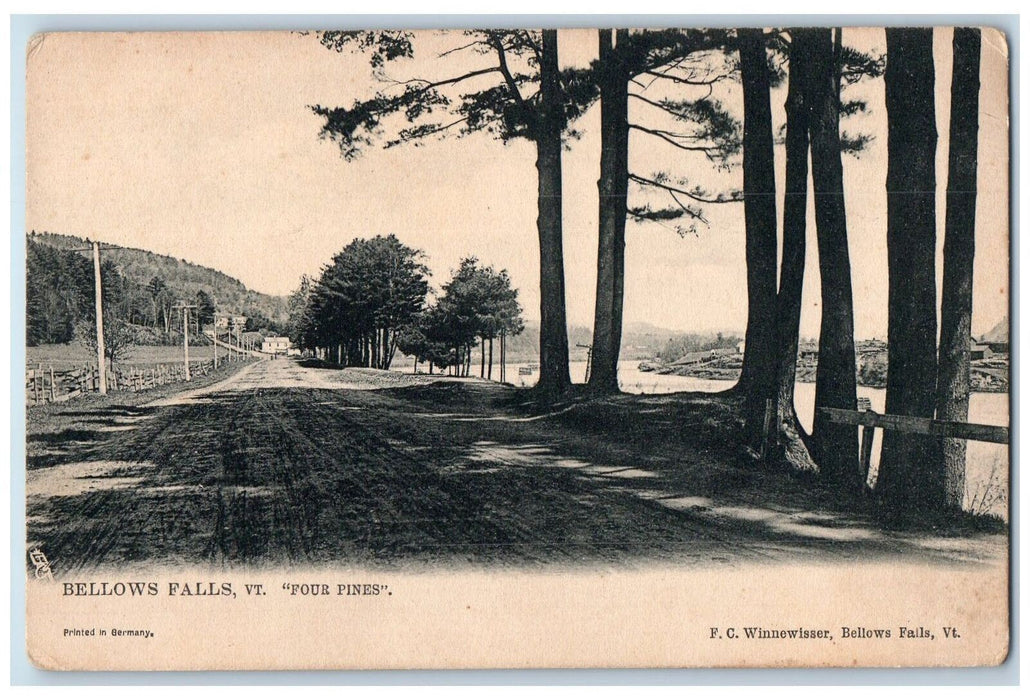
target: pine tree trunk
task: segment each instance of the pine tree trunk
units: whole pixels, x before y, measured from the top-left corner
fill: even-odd
[[[855,410],[857,398],[853,300],[844,195],[839,124],[838,75],[835,58],[832,32],[829,28],[797,32],[811,38],[812,74],[806,82],[816,220],[822,307],[815,398],[816,413],[813,435],[813,448],[822,473],[830,479],[846,485],[851,493],[861,493],[862,480],[858,471],[858,427],[832,423],[821,416],[818,408],[827,407]]]
[[[975,28],[956,28],[954,32],[949,139],[949,156],[944,247],[940,340],[936,404],[936,415],[939,420],[965,422],[968,418],[970,386],[970,351],[975,219],[976,207],[980,52],[981,48],[980,30]],[[946,507],[956,510],[963,509],[965,493],[966,446],[963,440],[944,438],[941,445],[944,472]]]
[[[540,66],[540,112],[534,133],[537,150],[538,194],[538,217],[537,222],[540,252],[541,322],[540,337],[540,377],[537,387],[546,397],[553,398],[565,393],[570,385],[568,335],[567,331],[562,232],[562,135],[564,119],[560,84],[556,30],[544,30]]]
[[[802,32],[792,32],[789,62],[789,79],[786,106],[786,167],[783,221],[783,243],[776,314],[776,404],[779,438],[787,462],[795,468],[804,471],[818,471],[808,450],[795,408],[795,386],[806,250],[806,240],[809,142],[807,108],[804,98],[806,79],[812,69],[811,43]]]
[[[887,207],[888,278],[888,366],[886,396],[886,413],[930,418],[934,417],[936,380],[935,217],[935,153],[938,135],[935,127],[933,41],[932,29],[887,29],[887,59],[885,83],[888,130]],[[943,471],[936,457],[934,437],[896,431],[885,431],[877,486],[881,500],[889,510],[935,510],[942,504],[944,493]]]
[[[599,34],[599,53],[602,70],[601,87],[601,144],[600,177],[598,181],[599,203],[598,255],[591,370],[588,384],[596,392],[611,393],[618,391],[617,364],[621,347],[625,244],[628,180],[628,77],[618,50],[628,35],[627,30],[618,30],[614,48],[611,29],[600,29]]]
[[[487,379],[492,379],[493,353],[493,336],[489,340],[489,357],[487,375]]]
[[[744,394],[747,442],[755,446],[761,441],[766,399],[773,398],[775,379],[775,322],[777,273],[776,194],[769,75],[764,36],[761,29],[739,29],[738,36],[744,103],[743,164],[743,193],[744,197],[748,302],[748,317],[745,335],[745,350],[738,387]]]

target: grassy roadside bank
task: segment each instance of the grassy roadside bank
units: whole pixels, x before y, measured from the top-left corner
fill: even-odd
[[[49,444],[57,443],[64,439],[73,441],[77,431],[83,431],[96,420],[96,416],[112,410],[127,410],[189,390],[202,388],[226,379],[247,366],[251,362],[239,362],[224,365],[204,376],[196,376],[189,382],[174,382],[137,392],[129,391],[111,391],[107,395],[89,394],[64,402],[26,407],[26,454],[29,466],[33,464],[33,458]]]
[[[684,496],[700,499],[689,508],[703,510],[715,504],[752,509],[751,516],[761,519],[776,513],[818,513],[836,522],[856,520],[873,527],[952,536],[1004,532],[1008,525],[997,515],[903,514],[885,519],[872,496],[847,494],[816,476],[798,473],[781,464],[757,462],[744,448],[739,399],[733,395],[698,392],[669,394],[619,394],[597,398],[578,385],[561,403],[546,405],[538,403],[533,390],[479,382],[443,382],[385,390],[380,393],[413,404],[430,417],[456,411],[484,417],[477,431],[500,445],[546,445],[555,447],[557,458],[599,465],[615,465],[656,475],[648,478],[660,502]]]

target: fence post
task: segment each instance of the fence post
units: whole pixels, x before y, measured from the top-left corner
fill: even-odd
[[[861,440],[861,454],[860,467],[863,484],[868,480],[871,467],[871,458],[875,433],[875,426],[863,426]]]
[[[53,402],[56,400],[56,392],[54,374],[53,366],[51,365],[49,366],[50,388],[50,401]]]
[[[761,447],[761,456],[762,460],[766,459],[768,455],[771,438],[771,434],[774,428],[775,414],[775,400],[766,398],[763,422],[763,431]]]

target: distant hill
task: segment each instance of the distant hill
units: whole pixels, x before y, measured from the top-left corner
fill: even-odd
[[[1006,315],[999,323],[981,337],[981,342],[988,343],[994,343],[996,344],[1009,342],[1009,321]]]
[[[662,351],[671,340],[684,336],[683,332],[663,328],[646,323],[635,322],[626,324],[622,339],[620,358],[625,360],[652,359]],[[516,362],[539,360],[539,321],[526,321],[524,333],[507,339],[507,357]],[[574,325],[569,327],[570,360],[585,360],[587,351],[584,346],[592,344],[592,329],[585,326]]]
[[[162,278],[175,297],[194,299],[198,291],[203,291],[214,301],[216,310],[240,314],[255,318],[259,325],[280,325],[286,321],[286,297],[273,296],[249,290],[242,282],[217,270],[172,257],[139,248],[103,248],[103,261],[114,264],[122,276],[144,288],[156,277]],[[28,234],[28,240],[62,250],[89,248],[86,240],[80,237],[51,233],[33,233]],[[83,251],[81,255],[89,257],[89,251]]]

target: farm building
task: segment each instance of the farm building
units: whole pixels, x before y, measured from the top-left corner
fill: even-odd
[[[287,337],[270,336],[263,339],[261,346],[261,351],[265,353],[277,355],[282,354],[287,354],[290,348],[290,339]]]
[[[1010,348],[1008,319],[1006,315],[994,328],[980,338],[980,343],[986,345],[995,353],[1009,353]]]
[[[970,338],[970,360],[976,360],[987,359],[995,354],[991,347],[988,344],[982,343],[974,338]]]
[[[817,361],[818,357],[818,346],[816,343],[808,341],[800,341],[798,351],[799,357],[803,360]]]

